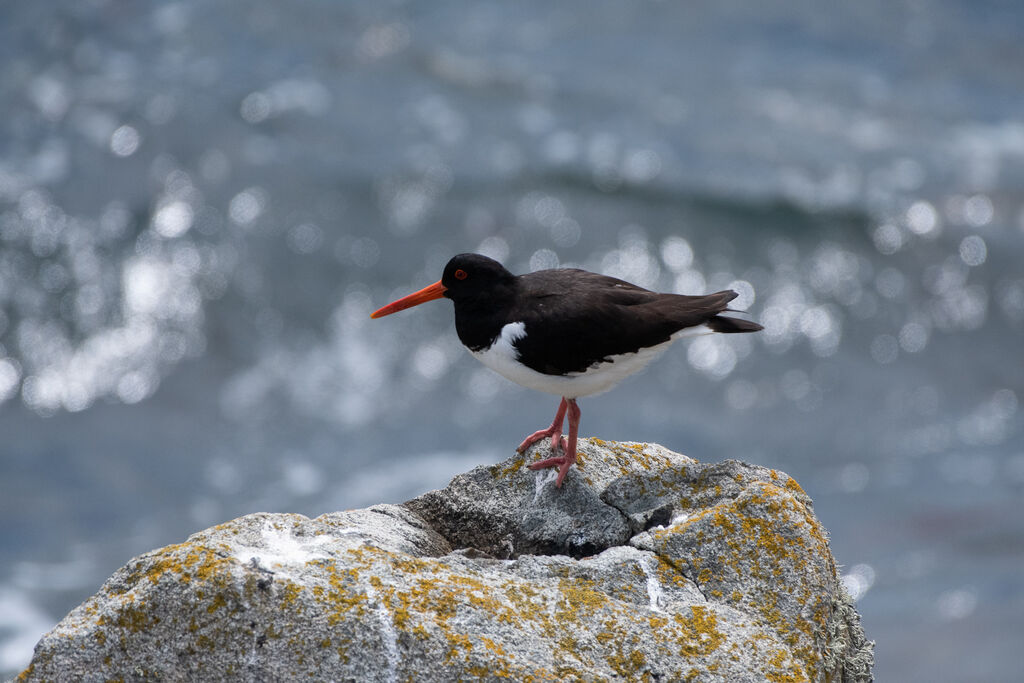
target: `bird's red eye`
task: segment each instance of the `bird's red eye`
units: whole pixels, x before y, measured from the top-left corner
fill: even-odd
[[[462,269],[457,269],[454,273],[454,277],[459,280],[464,280],[468,277],[468,273]]]

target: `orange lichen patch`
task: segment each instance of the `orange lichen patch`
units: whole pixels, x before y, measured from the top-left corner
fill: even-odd
[[[227,567],[234,562],[226,553],[221,553],[193,542],[187,542],[166,547],[139,561],[137,567],[125,579],[126,589],[110,591],[114,594],[122,594],[133,587],[142,577],[148,578],[151,583],[156,584],[166,575],[173,575],[174,579],[187,583],[193,580],[204,583],[223,583],[227,576]]]
[[[766,673],[766,679],[772,683],[806,683],[811,680],[798,664],[789,655],[784,649],[775,649],[768,658],[768,663],[774,668]]]
[[[228,603],[223,593],[216,593],[205,610],[211,614],[224,607]]]
[[[761,624],[769,626],[792,651],[803,668],[801,676],[813,679],[822,662],[821,654],[829,612],[826,591],[820,590],[822,583],[835,576],[824,531],[805,504],[795,498],[789,486],[752,480],[738,497],[726,500],[676,526],[673,531],[692,534],[701,545],[712,544],[714,548],[725,549],[725,554],[687,557],[689,573],[701,587],[705,595],[721,599],[728,587],[730,602],[752,612]],[[743,595],[732,588],[741,580],[762,587]],[[783,575],[801,578],[792,586],[779,582]],[[671,535],[652,534],[658,542],[670,543]]]
[[[498,479],[505,479],[519,471],[525,466],[526,454],[517,454],[502,467],[495,465],[490,468]]]
[[[653,631],[659,630],[667,626],[669,622],[668,617],[661,615],[652,615],[647,618],[650,626]]]
[[[354,569],[339,568],[335,563],[325,563],[321,563],[328,576],[328,588],[318,585],[312,587],[312,595],[325,606],[328,624],[333,626],[343,621],[350,613],[361,619],[366,615],[365,605],[368,596],[355,590],[358,583],[358,575]]]
[[[117,613],[114,623],[117,627],[132,633],[144,632],[155,626],[161,621],[159,617],[151,614],[143,609],[131,606],[127,606],[120,609]]]
[[[795,479],[788,477],[785,483],[785,487],[790,490],[801,495],[807,496],[805,492]]]
[[[487,637],[481,636],[480,639],[486,649],[498,656],[503,658],[507,657],[507,652],[503,647]]]
[[[689,658],[709,655],[720,647],[727,638],[719,629],[717,615],[705,606],[695,605],[690,608],[691,613],[688,618],[681,613],[672,614],[672,618],[676,626],[683,632],[680,641],[680,653]]]
[[[605,657],[605,661],[616,674],[626,680],[651,680],[651,673],[644,670],[647,664],[646,657],[639,647],[641,640],[635,632],[629,633],[620,628],[615,630],[616,638],[605,646],[611,651]]]
[[[555,616],[574,618],[586,618],[592,616],[594,612],[608,604],[609,598],[602,592],[596,589],[593,581],[586,579],[579,579],[572,581],[565,579],[560,579],[559,584],[564,601],[562,605],[563,610]]]

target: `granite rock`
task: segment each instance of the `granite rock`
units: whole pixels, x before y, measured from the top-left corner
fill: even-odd
[[[457,476],[448,486],[405,503],[322,515],[314,520],[295,514],[252,514],[195,534],[184,542],[135,557],[40,641],[30,666],[18,678],[25,681],[244,680],[403,681],[522,680],[870,681],[874,644],[865,639],[857,612],[842,589],[824,529],[814,515],[810,499],[793,479],[780,472],[735,461],[701,463],[658,446],[583,439],[579,459],[560,490],[554,487],[554,471],[533,472],[524,467],[535,451]]]

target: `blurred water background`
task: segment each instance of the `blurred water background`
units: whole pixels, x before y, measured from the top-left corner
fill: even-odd
[[[411,497],[472,466],[504,459],[525,434],[548,424],[557,401],[513,386],[474,362],[457,342],[447,301],[371,322],[371,309],[436,280],[451,254],[476,250],[503,260],[514,272],[574,264],[663,290],[696,293],[734,287],[765,333],[679,343],[651,369],[608,394],[583,401],[582,433],[609,439],[654,441],[702,460],[737,458],[784,469],[811,494],[877,651],[879,681],[1007,681],[1024,671],[1024,407],[1024,60],[1020,40],[1024,5],[1013,1],[713,2],[199,2],[128,3],[111,0],[22,1],[0,6],[0,673],[25,666],[36,640],[130,557],[226,519],[254,511],[322,512]]]

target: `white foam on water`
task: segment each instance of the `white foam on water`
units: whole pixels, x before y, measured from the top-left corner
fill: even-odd
[[[24,667],[31,659],[34,647],[42,635],[54,627],[55,621],[33,602],[21,591],[0,585],[0,633],[4,634],[0,639],[0,671],[16,671]]]

